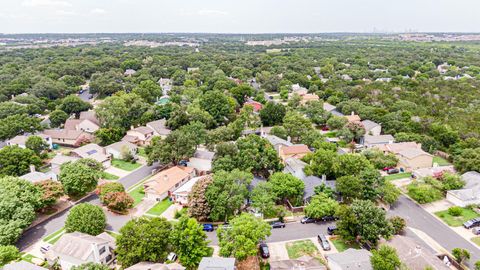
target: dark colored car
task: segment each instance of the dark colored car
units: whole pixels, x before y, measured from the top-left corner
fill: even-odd
[[[203,231],[211,232],[214,231],[214,228],[212,224],[203,224]]]
[[[325,235],[323,234],[319,234],[317,237],[320,244],[321,245],[323,250],[326,251],[330,250],[331,248],[329,243]]]
[[[391,169],[390,168],[387,172],[387,174],[395,174],[399,173],[399,170],[395,168]]]
[[[285,228],[286,224],[285,226],[285,223],[281,222],[274,222],[271,224],[272,228]]]
[[[470,228],[476,227],[480,225],[480,218],[476,218],[469,220],[462,225],[467,229],[472,229]]]
[[[328,226],[327,228],[327,232],[330,236],[331,235],[335,234],[336,228],[337,230],[336,226]]]
[[[180,160],[178,163],[178,165],[183,166],[187,166],[187,161],[185,160]]]
[[[267,244],[263,243],[262,242],[259,246],[260,254],[262,258],[266,259],[270,257],[269,250]]]
[[[325,216],[321,218],[321,221],[327,222],[329,221],[333,221],[337,219],[336,217],[332,216]]]
[[[301,223],[303,224],[312,223],[316,223],[317,221],[318,220],[313,218],[307,217],[305,217],[301,219]]]

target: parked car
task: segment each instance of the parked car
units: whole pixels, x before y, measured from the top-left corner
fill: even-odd
[[[331,235],[335,234],[336,228],[337,230],[336,226],[328,226],[327,228],[327,232],[330,236]]]
[[[388,171],[392,169],[396,169],[393,167],[385,167],[384,166],[383,171]]]
[[[40,247],[40,252],[44,254],[51,248],[51,245],[47,244],[48,245],[44,245]]]
[[[211,232],[214,231],[214,228],[212,224],[203,224],[203,231]]]
[[[262,242],[259,246],[260,254],[262,258],[266,259],[270,257],[269,250],[267,244],[263,243]]]
[[[317,237],[320,244],[321,245],[323,250],[326,251],[330,250],[331,248],[329,243],[325,235],[323,234],[319,234]]]
[[[332,216],[325,216],[321,218],[321,221],[327,222],[328,221],[333,221],[337,219],[336,217]]]
[[[167,261],[171,261],[173,262],[177,260],[178,256],[177,257],[176,253],[172,252],[170,252],[167,257]]]
[[[322,129],[322,131],[328,131],[329,129],[329,127],[327,126],[323,126]]]
[[[187,166],[187,162],[189,161],[185,160],[180,160],[178,163],[178,165],[183,166]]]
[[[278,222],[274,222],[271,224],[272,228],[285,228],[286,224],[285,226],[285,223],[277,221]]]
[[[301,219],[301,223],[303,224],[312,223],[316,223],[317,221],[318,220],[313,218],[307,217],[305,217]]]
[[[395,174],[399,173],[399,170],[395,168],[391,169],[390,168],[387,172],[387,174]]]
[[[480,227],[476,227],[472,229],[473,234],[478,235],[480,234]]]
[[[463,224],[464,228],[469,229],[474,228],[472,227],[476,227],[480,225],[480,218],[476,218],[469,220]]]

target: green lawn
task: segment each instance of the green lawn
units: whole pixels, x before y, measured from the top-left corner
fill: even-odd
[[[467,208],[462,208],[462,211],[463,210],[461,215],[456,217],[449,214],[447,210],[436,212],[435,211],[435,215],[442,219],[442,220],[450,226],[455,227],[464,225],[463,224],[463,223],[471,219],[475,218],[479,216],[476,212],[471,209]]]
[[[111,174],[107,172],[103,172],[102,174],[102,178],[106,180],[112,180],[110,181],[118,180],[119,178],[118,176]]]
[[[290,259],[296,259],[302,256],[307,255],[312,257],[316,257],[318,250],[314,244],[311,240],[300,240],[302,241],[297,241],[289,243],[286,244],[286,248]]]
[[[148,210],[147,214],[159,216],[171,205],[172,205],[172,202],[168,199],[166,199],[158,203],[150,209]]]
[[[435,156],[433,158],[433,163],[437,163],[440,166],[446,166],[451,165],[451,163],[445,159],[441,157]]]
[[[112,162],[112,166],[113,166],[120,169],[128,171],[132,171],[140,167],[142,165],[138,163],[133,163],[124,161],[119,159],[113,159]]]
[[[406,178],[410,178],[411,177],[411,173],[407,172],[403,172],[405,173],[401,173],[393,174],[385,176],[385,180],[389,181],[394,180]]]
[[[342,252],[350,248],[359,249],[360,249],[360,247],[358,243],[346,243],[343,239],[339,238],[338,238],[331,240],[331,241],[335,247],[338,251],[338,252]]]
[[[475,237],[471,238],[472,243],[473,242],[478,246],[480,246],[480,236]]]
[[[65,232],[64,228],[61,229],[47,236],[43,239],[43,241],[53,245],[54,244],[59,240],[59,239]]]
[[[39,258],[31,254],[26,254],[22,256],[22,260],[32,263],[33,263],[32,260],[36,258],[39,259]]]
[[[130,196],[134,199],[134,206],[138,205],[141,202],[145,195],[144,191],[144,187],[143,184],[141,184],[139,185],[130,191],[128,192]]]

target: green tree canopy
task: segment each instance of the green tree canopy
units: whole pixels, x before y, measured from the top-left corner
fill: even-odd
[[[73,207],[70,211],[65,222],[65,228],[66,232],[80,232],[88,234],[95,236],[101,233],[105,230],[106,224],[106,216],[101,207],[88,203],[82,203]]]

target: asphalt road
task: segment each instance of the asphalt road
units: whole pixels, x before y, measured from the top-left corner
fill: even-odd
[[[36,226],[25,231],[17,243],[17,247],[22,250],[63,227],[69,210],[67,210]],[[140,181],[150,175],[154,169],[158,167],[157,162],[151,166],[143,166],[124,177],[120,178],[117,182],[122,183],[125,187],[127,189]],[[120,215],[107,211],[106,213],[107,219],[107,229],[117,231],[131,218],[130,216]],[[101,205],[98,197],[94,194],[82,200],[82,202],[87,202],[98,205]]]
[[[454,248],[463,248],[469,250],[471,254],[470,262],[474,263],[480,259],[480,249],[463,238],[456,233],[446,225],[434,217],[429,213],[408,198],[402,195],[394,206],[389,212],[389,215],[397,215],[403,217],[407,222],[407,226],[420,230],[428,235],[446,249],[450,251]]]
[[[327,235],[327,227],[335,224],[332,222],[312,223],[306,224],[302,224],[299,222],[293,222],[291,223],[287,223],[285,228],[277,228],[271,230],[271,236],[268,237],[266,242],[277,242],[308,238],[316,237],[320,233]],[[208,239],[211,245],[218,245],[218,240],[216,236],[216,230],[212,232],[207,232]]]

